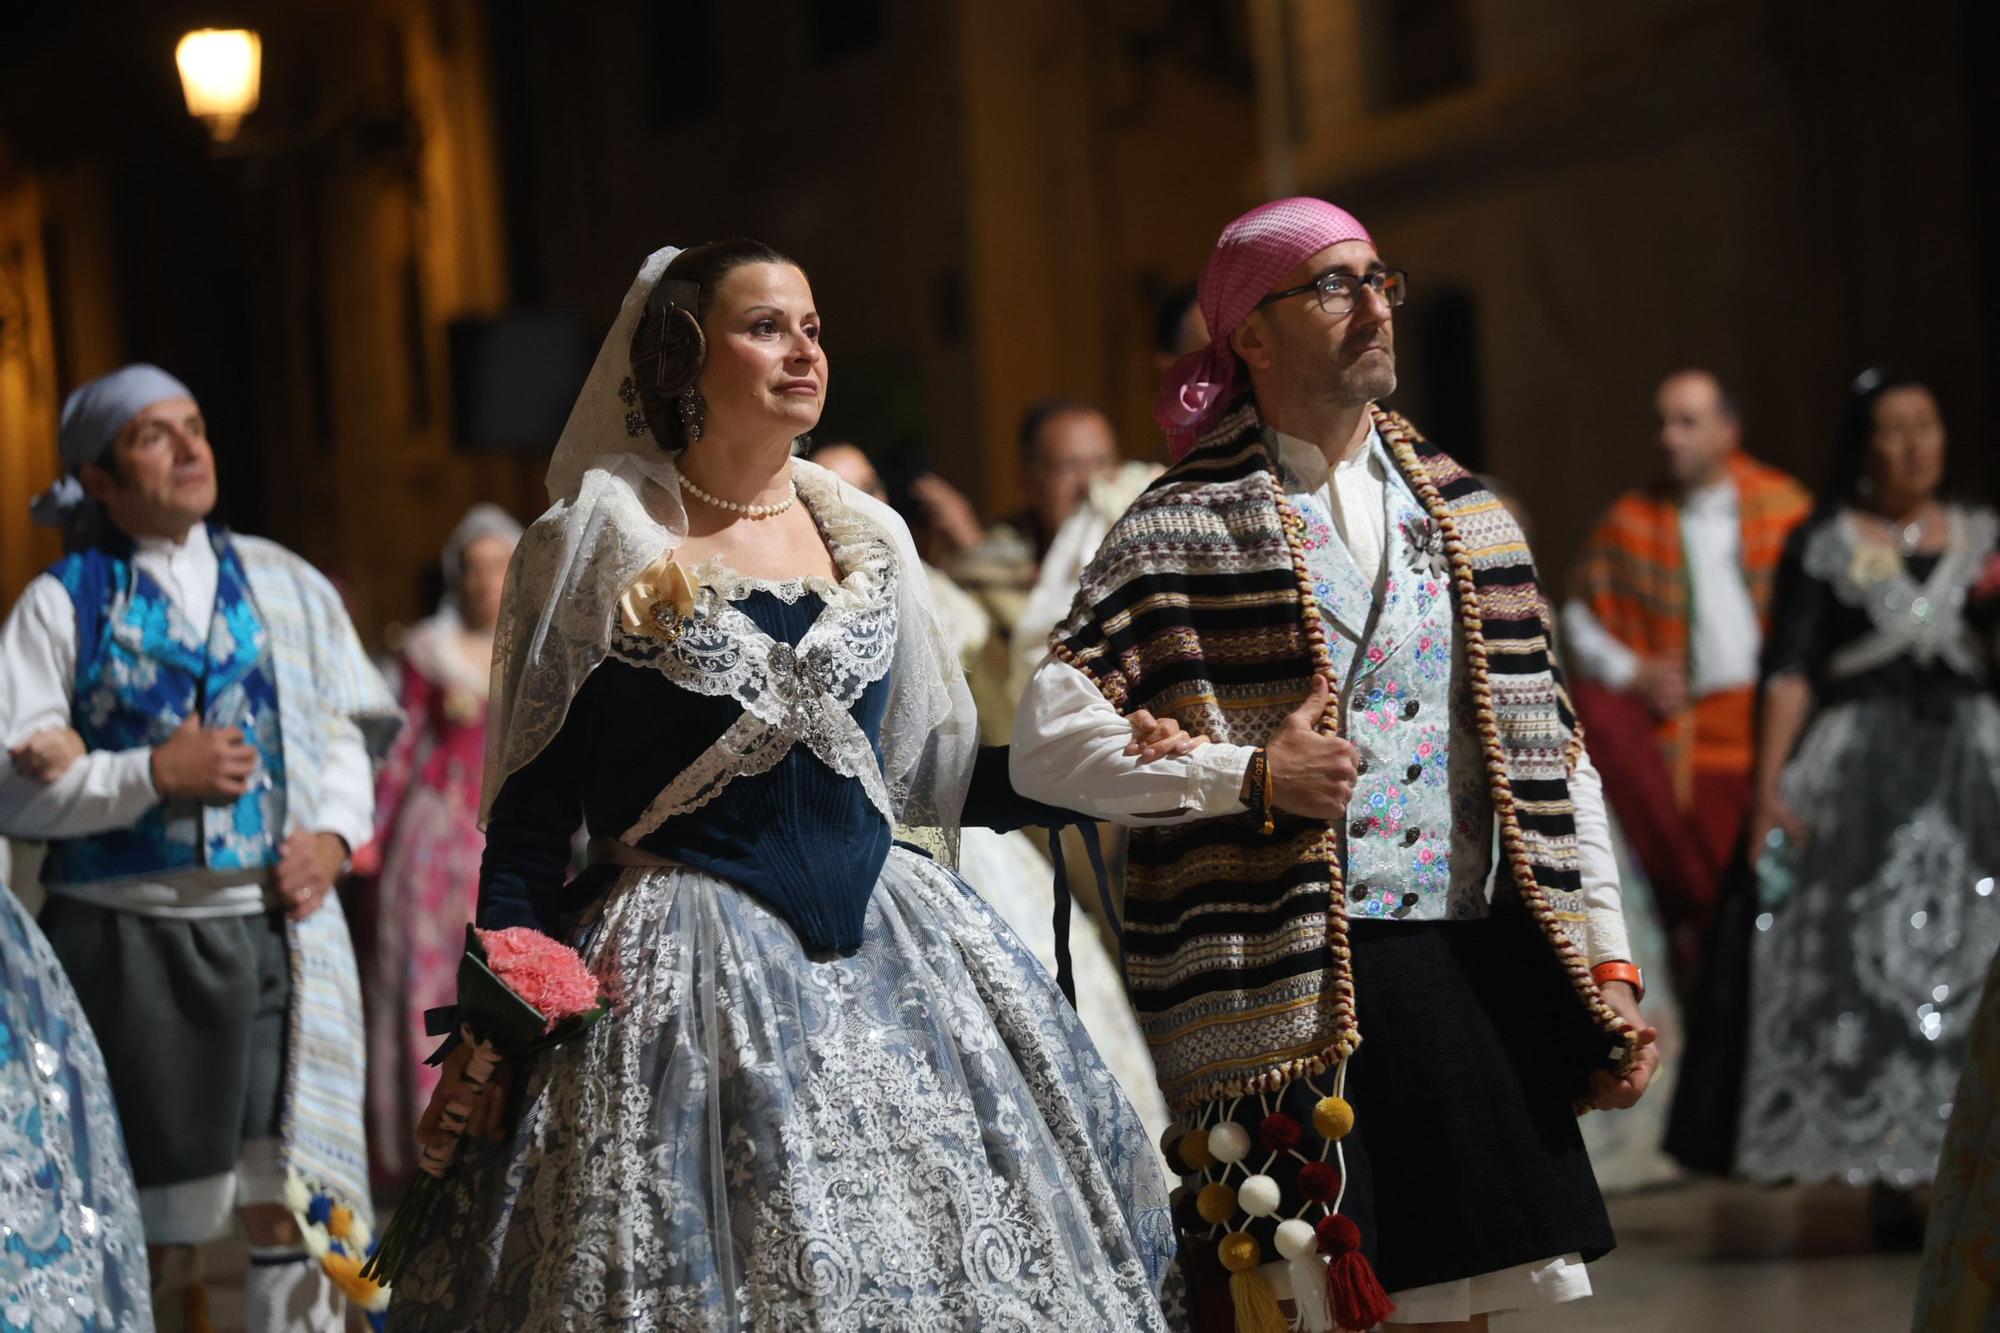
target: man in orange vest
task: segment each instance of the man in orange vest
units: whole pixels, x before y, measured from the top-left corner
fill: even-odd
[[[1665,377],[1657,390],[1658,435],[1667,475],[1658,483],[1620,495],[1594,529],[1575,570],[1562,624],[1575,681],[1575,700],[1610,802],[1657,893],[1683,975],[1690,975],[1713,910],[1719,881],[1742,834],[1751,801],[1756,683],[1774,576],[1786,537],[1810,510],[1810,495],[1796,480],[1744,453],[1736,404],[1714,374],[1690,368]]]

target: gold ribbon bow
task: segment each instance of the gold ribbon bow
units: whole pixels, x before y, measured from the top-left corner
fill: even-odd
[[[698,585],[684,566],[663,555],[635,577],[619,600],[621,622],[628,631],[670,641],[678,635],[685,620],[694,614]]]

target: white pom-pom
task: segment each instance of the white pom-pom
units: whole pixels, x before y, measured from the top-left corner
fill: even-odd
[[[1274,1240],[1275,1247],[1283,1257],[1289,1260],[1306,1260],[1317,1254],[1317,1237],[1313,1225],[1301,1219],[1290,1219],[1278,1224]]]
[[[1267,1175],[1257,1174],[1249,1177],[1239,1186],[1238,1197],[1239,1206],[1252,1217],[1267,1217],[1275,1214],[1281,1202],[1280,1189],[1276,1181]]]
[[[1208,1145],[1210,1153],[1216,1160],[1225,1164],[1239,1163],[1249,1154],[1251,1142],[1248,1130],[1242,1125],[1232,1121],[1223,1121],[1209,1131]]]

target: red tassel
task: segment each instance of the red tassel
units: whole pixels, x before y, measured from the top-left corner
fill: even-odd
[[[1333,1258],[1326,1268],[1328,1299],[1339,1327],[1352,1333],[1365,1333],[1386,1319],[1396,1308],[1374,1272],[1372,1266],[1359,1250],[1351,1250]]]

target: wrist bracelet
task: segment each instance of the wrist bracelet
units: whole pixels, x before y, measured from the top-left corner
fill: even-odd
[[[1268,754],[1264,748],[1254,750],[1247,766],[1240,794],[1248,812],[1261,820],[1260,832],[1266,836],[1274,832],[1273,805],[1273,786]]]
[[[1617,960],[1597,964],[1591,971],[1593,981],[1599,985],[1614,981],[1622,981],[1632,986],[1637,999],[1643,1000],[1645,991],[1642,969],[1629,961]]]
[[[1267,836],[1275,832],[1274,816],[1275,812],[1273,775],[1267,751],[1260,749],[1259,754],[1261,773],[1262,820],[1260,832]]]

